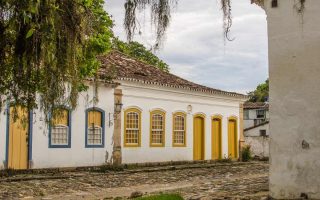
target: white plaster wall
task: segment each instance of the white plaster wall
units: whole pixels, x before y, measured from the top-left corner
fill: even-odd
[[[72,112],[71,121],[71,148],[49,148],[48,129],[44,122],[39,122],[41,115],[38,109],[36,115],[34,115],[33,123],[33,135],[32,156],[33,168],[43,168],[66,167],[91,166],[106,164],[106,154],[108,154],[108,160],[110,160],[112,153],[112,144],[113,126],[109,127],[108,124],[108,114],[109,112],[113,113],[114,98],[113,89],[100,85],[98,93],[99,102],[95,106],[105,111],[105,148],[85,148],[85,109],[93,107],[93,103],[88,103],[87,99],[91,100],[93,96],[92,88],[90,85],[88,92],[84,92],[79,95],[79,104],[76,109]]]
[[[250,120],[252,119],[248,120],[244,120],[244,129],[251,127],[255,126],[254,125],[254,120]]]
[[[6,107],[3,107],[1,112],[0,113],[0,162],[0,169],[3,169],[4,167],[5,158],[6,150],[6,130],[7,116],[5,115]]]
[[[270,151],[271,158],[270,163],[270,194],[273,198],[280,199],[297,199],[303,193],[308,195],[309,199],[320,199],[320,105],[320,55],[320,0],[306,0],[303,15],[299,15],[293,6],[300,1],[288,0],[278,0],[279,7],[275,8],[271,8],[271,0],[265,0],[265,6],[267,13],[269,44],[270,84],[270,103],[271,107],[270,112],[270,130],[271,134]],[[307,146],[310,148],[303,148]]]
[[[233,116],[239,117],[239,106],[240,100],[235,98],[225,99],[221,97],[205,96],[203,94],[194,95],[195,93],[186,94],[173,89],[166,89],[169,91],[158,90],[154,87],[150,86],[149,88],[138,84],[136,85],[132,84],[128,85],[124,82],[120,88],[123,90],[123,99],[124,109],[128,108],[132,106],[136,106],[142,109],[142,142],[141,147],[123,147],[123,129],[124,127],[122,123],[122,153],[123,163],[132,163],[155,162],[193,160],[193,115],[199,113],[203,113],[206,115],[205,122],[205,159],[211,159],[211,116],[215,114],[219,114],[223,116],[222,126],[223,135],[222,139],[223,149],[223,155],[228,156],[227,137],[228,133],[227,126],[228,117]],[[165,147],[150,147],[149,145],[150,129],[149,131],[150,123],[150,110],[155,109],[156,108],[160,108],[166,111],[166,118]],[[192,112],[187,115],[187,147],[172,147],[172,114],[176,111],[182,111],[187,112],[187,106],[192,104]]]
[[[269,131],[269,123],[262,125],[255,128],[250,129],[246,131],[244,131],[244,136],[260,136],[260,130],[266,130],[266,134],[268,135],[270,134]]]
[[[269,157],[269,141],[270,141],[269,137],[255,136],[245,136],[245,143],[246,145],[250,145],[252,154],[253,156],[264,157]]]

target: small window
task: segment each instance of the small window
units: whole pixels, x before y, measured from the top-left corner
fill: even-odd
[[[151,114],[151,125],[150,142],[150,146],[154,146],[155,147],[160,146],[164,146],[165,144],[165,113],[161,111],[152,111]]]
[[[100,110],[102,109],[94,108],[90,108],[92,109],[88,109],[86,113],[86,147],[104,147],[104,127],[105,123],[104,116],[104,111]]]
[[[271,4],[272,8],[274,8],[278,7],[278,0],[272,0],[272,4],[271,2],[272,6]]]
[[[140,131],[141,125],[141,114],[140,110],[136,109],[129,109],[125,111],[124,128],[125,126],[124,133],[124,146],[129,147],[139,147],[140,145],[141,129]]]
[[[265,137],[267,136],[266,131],[267,130],[260,130],[260,136]]]
[[[173,146],[177,146],[175,147],[181,146],[185,146],[186,144],[186,115],[183,113],[175,113],[173,116]]]
[[[244,120],[249,120],[249,110],[244,110]]]
[[[71,141],[70,117],[70,111],[66,109],[62,108],[58,108],[53,110],[51,117],[51,124],[49,128],[49,146],[52,148],[66,148],[70,147]]]
[[[258,119],[264,119],[265,117],[265,110],[256,110],[256,114]]]

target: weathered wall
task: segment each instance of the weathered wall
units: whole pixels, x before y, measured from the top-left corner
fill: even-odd
[[[265,7],[267,14],[269,42],[270,86],[270,102],[271,106],[270,113],[271,120],[270,125],[271,138],[270,147],[271,162],[270,169],[270,194],[273,198],[282,199],[294,199],[299,198],[302,193],[306,194],[309,198],[320,199],[320,105],[320,91],[319,87],[320,83],[320,0],[305,0],[305,8],[300,15],[294,7],[299,5],[300,1],[290,0],[278,0],[278,8],[271,8],[271,0],[265,0]]]
[[[250,145],[252,154],[253,156],[264,157],[269,157],[269,141],[270,141],[269,137],[257,136],[245,136],[245,144]]]
[[[205,122],[205,159],[211,159],[211,116],[218,114],[223,115],[222,126],[222,137],[223,153],[222,155],[227,157],[228,153],[228,138],[227,121],[229,116],[236,116],[239,120],[239,100],[220,97],[214,97],[200,93],[196,94],[193,92],[183,92],[173,89],[169,89],[170,92],[167,92],[162,89],[155,86],[148,86],[148,87],[138,84],[134,85],[130,83],[129,85],[124,82],[121,87],[123,94],[123,99],[124,109],[133,106],[139,107],[142,111],[142,142],[141,147],[122,147],[122,155],[123,163],[153,162],[170,161],[193,160],[193,115],[199,113],[203,113],[206,115]],[[165,147],[150,147],[149,142],[150,110],[157,108],[162,109],[166,111],[166,116]],[[187,105],[192,105],[192,112],[187,114],[187,143],[186,147],[172,147],[172,114],[177,111],[182,111],[187,112]],[[123,124],[122,126],[122,142],[123,140]],[[240,137],[238,130],[238,140]]]

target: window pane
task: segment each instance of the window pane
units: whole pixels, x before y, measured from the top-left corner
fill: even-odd
[[[180,115],[178,115],[174,117],[174,122],[173,126],[174,133],[173,131],[174,136],[173,140],[174,144],[178,144],[183,145],[185,142],[185,117]]]
[[[164,130],[163,125],[164,124],[163,120],[163,115],[159,114],[153,114],[152,117],[152,121],[151,128],[152,126],[151,135],[151,143],[154,144],[162,144],[164,142],[163,139]]]
[[[126,136],[125,142],[128,144],[138,144],[139,142],[139,113],[134,112],[130,112],[126,114],[126,128],[125,132]]]
[[[87,144],[92,145],[101,145],[102,143],[102,127],[96,126],[92,127],[89,127],[88,129]]]
[[[63,125],[55,125],[57,126],[52,126],[51,131],[51,144],[54,145],[68,145],[68,127]]]

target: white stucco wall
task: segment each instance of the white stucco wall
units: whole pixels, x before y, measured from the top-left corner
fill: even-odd
[[[129,84],[122,82],[123,98],[124,110],[132,106],[138,106],[142,111],[142,142],[141,147],[131,148],[133,147],[123,147],[123,141],[122,144],[122,153],[123,163],[156,162],[170,161],[193,160],[193,115],[199,113],[203,113],[206,115],[205,122],[205,159],[211,159],[211,116],[218,114],[223,115],[222,126],[222,134],[223,156],[228,156],[228,147],[227,134],[228,136],[227,123],[228,117],[233,116],[239,117],[239,99],[205,95],[202,93],[188,92],[184,92],[174,89],[167,89],[169,92],[154,86],[147,87],[139,84],[134,85],[131,83]],[[150,110],[157,108],[162,109],[166,111],[166,133],[165,147],[150,147],[149,142]],[[182,111],[187,112],[187,106],[192,105],[192,112],[187,114],[187,147],[172,147],[172,114],[177,111]],[[122,142],[123,140],[123,124],[122,126]]]
[[[262,125],[252,129],[244,131],[245,141],[246,144],[251,146],[251,150],[254,156],[263,157],[269,157],[269,137],[260,136],[260,130],[266,130],[266,135],[269,136],[269,123]]]
[[[250,137],[245,136],[245,143],[246,145],[250,145],[252,154],[253,156],[264,157],[269,157],[269,141],[270,141],[269,137],[255,136],[248,136]]]
[[[77,107],[71,114],[71,148],[48,148],[48,129],[44,123],[39,121],[40,115],[38,114],[34,116],[33,135],[32,156],[33,168],[69,167],[102,165],[106,163],[106,157],[109,161],[112,154],[112,144],[113,126],[109,127],[108,124],[108,112],[113,113],[114,98],[113,93],[113,89],[99,85],[98,95],[99,101],[95,106],[105,111],[105,143],[104,148],[85,148],[85,110],[94,106],[90,102],[93,96],[93,88],[90,86],[89,90],[80,94]]]
[[[247,130],[244,131],[244,136],[260,136],[260,130],[266,130],[266,135],[267,135],[271,134],[269,132],[269,123],[263,125],[261,125],[251,129]]]
[[[320,89],[319,91],[320,80],[320,0],[306,0],[303,15],[297,13],[295,9],[295,5],[299,5],[300,1],[288,0],[278,0],[278,8],[271,8],[271,0],[265,0],[265,6],[267,13],[269,44],[270,84],[270,103],[271,107],[270,112],[270,130],[271,134],[270,151],[271,158],[270,163],[270,194],[273,198],[280,199],[297,199],[303,193],[312,199],[320,199],[320,105]]]
[[[80,94],[79,97],[78,106],[71,113],[71,148],[50,148],[49,145],[48,127],[44,121],[44,114],[39,110],[33,110],[32,133],[32,168],[44,168],[67,167],[90,166],[101,165],[106,162],[106,158],[110,160],[112,153],[112,144],[113,126],[109,127],[108,124],[108,114],[109,112],[113,113],[114,97],[112,88],[101,85],[100,84],[98,93],[99,97],[99,101],[95,106],[105,111],[105,143],[104,148],[85,148],[85,110],[93,106],[91,102],[93,95],[93,88],[90,86],[89,90]],[[1,112],[0,119],[0,158],[2,162],[0,165],[0,169],[4,167],[5,156],[6,154],[6,131],[7,117]]]

